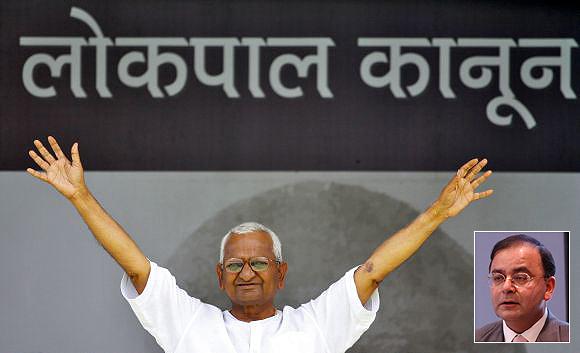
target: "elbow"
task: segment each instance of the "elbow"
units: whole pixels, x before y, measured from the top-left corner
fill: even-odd
[[[383,280],[385,276],[379,273],[378,272],[374,265],[372,261],[368,260],[361,266],[362,273],[363,271],[365,275],[365,276],[370,283],[371,286],[373,290],[379,287],[380,284]]]
[[[136,291],[139,295],[143,292],[145,288],[146,282],[143,281],[141,277],[135,274],[128,274],[129,278],[131,281]]]
[[[142,272],[142,273],[135,271],[130,271],[126,270],[127,275],[131,281],[138,294],[141,294],[144,290],[148,281],[148,280],[150,273],[150,267],[146,272]]]
[[[127,275],[132,281],[140,276],[139,275],[139,274],[133,271],[125,271]]]

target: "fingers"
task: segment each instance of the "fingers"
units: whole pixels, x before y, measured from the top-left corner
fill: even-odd
[[[48,163],[39,156],[32,150],[31,150],[28,152],[30,157],[34,160],[39,167],[46,171],[50,167],[49,163]]]
[[[490,189],[483,192],[475,193],[473,195],[473,200],[477,200],[482,199],[488,197],[493,194],[494,190],[492,189]]]
[[[41,154],[45,161],[46,161],[50,164],[51,164],[56,161],[55,160],[55,159],[48,151],[39,140],[34,140],[34,144],[37,148],[38,150]]]
[[[487,165],[488,161],[485,158],[480,161],[477,159],[473,159],[466,163],[459,169],[457,173],[457,177],[465,180],[465,182],[470,182],[473,191],[482,184],[491,176],[492,172],[491,170],[486,171],[483,175],[473,181],[472,181],[483,168]],[[482,199],[488,197],[493,194],[493,188],[485,191],[477,193],[473,193],[473,200],[477,200]]]
[[[57,159],[61,159],[61,158],[69,160],[67,158],[62,151],[55,138],[51,136],[48,136],[48,140],[51,146],[57,157]]]
[[[82,167],[78,146],[78,143],[75,142],[71,148],[72,164],[73,166],[78,167]]]
[[[480,185],[486,181],[492,173],[492,171],[490,170],[488,170],[481,176],[471,183],[473,190],[474,190]]]
[[[468,172],[473,166],[477,164],[478,160],[479,159],[472,159],[462,166],[457,172],[457,176],[458,176],[462,178],[466,176]]]
[[[487,163],[488,162],[487,159],[483,159],[478,163],[467,173],[466,178],[469,181],[473,180],[473,179],[482,169]]]
[[[45,182],[49,181],[48,180],[46,174],[47,173],[41,173],[31,168],[27,168],[27,170],[26,171],[33,176]]]

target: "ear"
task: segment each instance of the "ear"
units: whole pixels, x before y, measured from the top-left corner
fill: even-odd
[[[223,279],[222,274],[223,276],[223,270],[221,264],[222,263],[217,263],[216,268],[216,272],[218,280],[219,288],[222,290],[224,290],[224,286]]]
[[[544,300],[546,301],[550,300],[553,295],[554,290],[556,285],[556,280],[554,276],[552,276],[547,279],[546,280],[546,291],[544,295]]]
[[[278,265],[278,289],[280,289],[284,288],[285,284],[285,280],[287,272],[288,267],[286,262],[283,262]]]

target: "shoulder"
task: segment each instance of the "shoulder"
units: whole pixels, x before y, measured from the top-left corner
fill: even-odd
[[[538,338],[539,341],[566,342],[570,341],[569,340],[569,323],[561,320],[549,312],[548,319],[541,332]]]
[[[560,326],[558,327],[569,327],[569,323],[561,320],[559,319],[554,315],[550,313],[548,319],[548,324]]]
[[[501,320],[483,326],[477,329],[475,333],[475,342],[499,342],[503,341],[502,321]]]

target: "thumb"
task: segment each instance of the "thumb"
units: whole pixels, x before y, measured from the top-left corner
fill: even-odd
[[[72,164],[74,167],[78,167],[82,168],[82,166],[80,158],[78,143],[76,141],[71,148]]]

